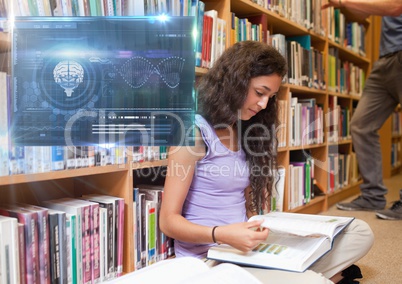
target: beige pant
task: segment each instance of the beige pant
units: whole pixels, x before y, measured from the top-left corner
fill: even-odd
[[[326,283],[334,283],[328,279],[348,267],[367,254],[374,242],[374,236],[372,231],[368,224],[361,220],[355,219],[352,223],[343,230],[335,239],[332,250],[314,264],[306,271],[302,273],[289,272],[285,271],[254,268],[244,268],[251,273],[264,283],[276,284],[307,283],[305,284]]]

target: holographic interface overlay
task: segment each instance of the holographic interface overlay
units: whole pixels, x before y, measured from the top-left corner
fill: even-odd
[[[194,88],[195,72],[194,35],[194,17],[170,17],[161,19],[156,17],[46,17],[16,18],[13,29],[13,45],[12,72],[13,78],[11,102],[12,107],[11,126],[11,137],[14,144],[24,146],[117,144],[124,145],[145,145],[164,146],[190,144],[193,139],[193,126],[196,103]]]

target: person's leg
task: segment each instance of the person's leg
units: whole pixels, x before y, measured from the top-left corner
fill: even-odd
[[[392,69],[389,71],[394,73],[398,77],[394,77],[390,78],[396,82],[396,86],[392,86],[397,94],[399,98],[399,102],[402,102],[402,80],[400,79],[402,75],[402,51],[399,51],[395,57],[390,60],[392,65]],[[376,216],[381,219],[392,220],[402,220],[402,190],[400,190],[400,198],[397,202],[396,200],[391,207],[387,209],[378,211],[376,212]]]
[[[367,223],[356,218],[352,223],[347,226],[334,240],[332,250],[312,265],[309,269],[322,274],[329,279],[353,264],[367,254],[374,242],[374,236],[371,229]]]
[[[382,210],[380,210],[376,212],[376,216],[381,219],[390,220],[402,220],[402,188],[400,191],[400,199],[394,202],[392,206],[390,208]]]
[[[375,64],[369,77],[366,82],[362,97],[359,101],[356,110],[352,115],[351,124],[350,123],[353,145],[357,158],[359,169],[363,182],[361,186],[361,196],[350,203],[337,203],[338,209],[347,210],[373,210],[382,209],[386,206],[385,194],[388,192],[383,183],[382,172],[382,156],[378,131],[393,111],[398,103],[399,99],[395,92],[398,88],[396,81],[401,81],[402,76],[397,80],[390,80],[391,74],[389,59],[380,59]],[[402,90],[402,85],[399,89]]]

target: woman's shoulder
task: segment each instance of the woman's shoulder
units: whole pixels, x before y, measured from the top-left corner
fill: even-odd
[[[200,131],[199,127],[194,127],[194,140],[193,138],[194,143],[190,144],[174,146],[169,147],[169,154],[168,156],[172,158],[174,157],[175,160],[179,160],[183,158],[189,162],[194,161],[198,161],[202,159],[205,155],[206,153],[206,145],[204,141],[203,136]]]

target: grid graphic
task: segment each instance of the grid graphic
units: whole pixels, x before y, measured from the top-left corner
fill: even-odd
[[[27,146],[112,144],[168,146],[181,144],[185,141],[192,141],[192,128],[195,111],[195,94],[194,90],[195,70],[195,62],[193,30],[194,22],[193,17],[172,17],[163,22],[157,17],[69,17],[65,18],[49,17],[16,18],[13,33],[13,51],[12,70],[13,76],[11,130],[11,137],[14,144]]]

